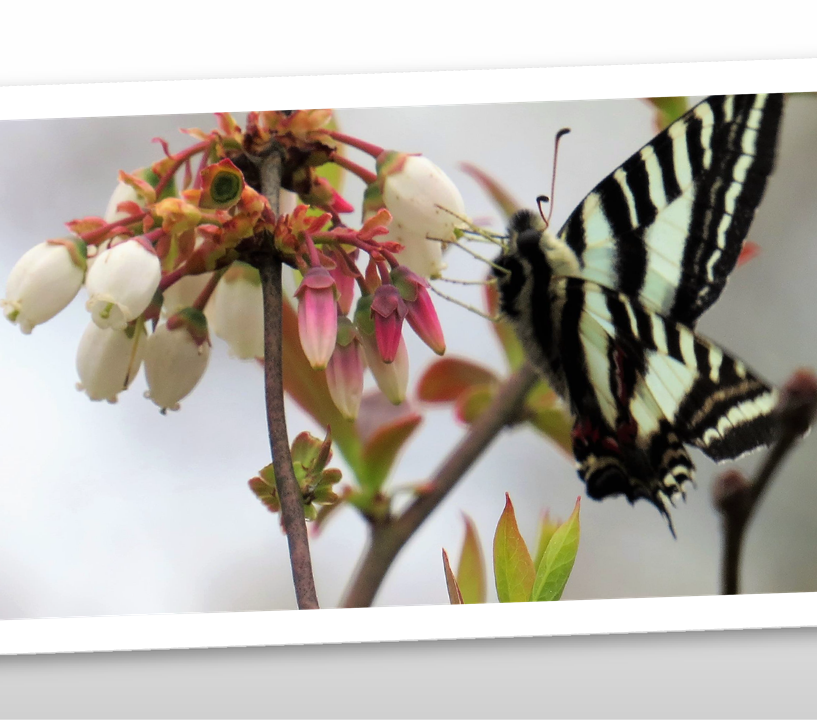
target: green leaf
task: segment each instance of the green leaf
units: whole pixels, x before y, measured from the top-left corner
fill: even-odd
[[[460,590],[463,603],[470,604],[485,603],[487,594],[484,562],[481,548],[476,529],[473,522],[468,516],[464,516],[466,531],[457,571],[457,583]]]
[[[536,572],[536,576],[531,596],[531,601],[555,601],[560,599],[573,567],[578,548],[580,536],[580,525],[579,518],[580,502],[579,498],[570,517],[553,534],[545,550]]]
[[[546,549],[554,534],[561,524],[559,521],[551,519],[548,511],[542,517],[540,524],[536,555],[534,561],[534,566],[538,569],[540,565]]]
[[[425,402],[437,403],[454,402],[462,392],[475,385],[498,383],[496,375],[490,370],[469,360],[452,357],[446,357],[435,361],[426,369],[418,382],[417,389],[418,398]]]
[[[572,419],[564,409],[557,396],[543,380],[535,386],[526,399],[526,414],[529,421],[541,432],[559,445],[564,452],[571,458],[573,457],[571,432],[573,423]]]
[[[473,386],[462,393],[457,400],[455,407],[455,417],[461,422],[469,424],[474,422],[490,405],[496,394],[497,387],[495,383],[482,385]]]
[[[361,464],[357,475],[361,485],[370,491],[378,491],[385,480],[400,450],[418,426],[422,420],[422,416],[416,413],[409,413],[377,428],[371,436],[366,439],[361,455]]]
[[[442,553],[445,577],[450,603],[453,605],[463,604],[464,603],[462,595],[456,579],[452,571],[446,551],[443,549]]]
[[[672,96],[670,97],[660,97],[647,98],[647,101],[653,105],[657,111],[656,126],[659,131],[666,127],[687,112],[688,108],[688,102],[686,96]]]
[[[519,531],[510,497],[506,492],[506,505],[498,524],[494,539],[494,570],[497,595],[500,602],[521,602],[530,600],[535,574],[534,565],[527,547]]]

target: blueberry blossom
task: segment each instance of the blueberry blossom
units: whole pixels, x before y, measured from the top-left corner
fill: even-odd
[[[249,264],[235,260],[221,278],[207,307],[207,315],[212,331],[228,343],[231,353],[239,359],[261,358],[264,356],[264,329],[263,296],[259,271]]]
[[[85,283],[90,297],[85,306],[92,314],[94,322],[102,328],[124,329],[127,324],[143,313],[152,300],[161,279],[161,264],[154,250],[148,241],[141,238],[131,238],[112,245],[98,255],[88,272]]]
[[[312,367],[317,370],[325,369],[335,348],[337,332],[337,310],[335,281],[325,268],[317,266],[308,269],[295,295],[298,299],[298,325],[301,344],[305,354]]]
[[[34,246],[21,257],[12,269],[6,284],[6,298],[0,302],[7,319],[19,325],[23,333],[29,334],[34,327],[50,319],[66,307],[76,295],[82,285],[87,265],[87,246],[80,238],[66,238],[47,241]]]
[[[204,374],[209,360],[210,348],[206,318],[202,312],[193,308],[186,308],[168,319],[166,323],[159,326],[147,340],[144,359],[145,374],[148,386],[147,397],[160,407],[163,413],[169,410],[178,410],[180,401],[192,391]]]
[[[381,239],[399,242],[405,248],[397,256],[399,261],[423,277],[438,277],[443,267],[441,241],[456,241],[455,229],[460,223],[456,216],[465,216],[464,200],[455,185],[441,169],[425,157],[385,150],[377,159],[378,187],[383,204],[392,216],[388,235]]]
[[[345,316],[339,316],[336,346],[327,366],[326,375],[330,396],[343,417],[349,420],[354,420],[358,414],[363,393],[364,375],[364,356],[358,332],[352,322]]]
[[[106,400],[111,403],[116,402],[118,393],[127,389],[137,374],[141,365],[146,343],[146,336],[143,324],[139,322],[129,325],[125,330],[115,330],[111,328],[100,329],[94,322],[90,322],[81,337],[77,353],[76,365],[80,381],[77,385],[78,390],[83,390],[92,401]]]

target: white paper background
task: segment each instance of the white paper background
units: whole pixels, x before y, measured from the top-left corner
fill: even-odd
[[[691,668],[688,693],[706,702],[702,713],[796,713],[803,688],[791,671],[806,658],[814,633],[714,634],[618,639],[576,639],[337,648],[333,656],[325,649],[276,649],[253,652],[144,654],[78,659],[6,659],[5,698],[19,701],[15,713],[46,707],[47,700],[73,699],[73,709],[124,709],[127,702],[136,713],[219,712],[223,714],[309,713],[309,708],[255,693],[259,670],[277,673],[279,688],[331,658],[332,689],[347,689],[351,679],[387,666],[394,675],[375,675],[379,689],[395,690],[401,683],[388,684],[410,673],[430,691],[421,700],[400,706],[405,713],[474,714],[486,712],[503,713],[503,706],[487,703],[489,693],[474,692],[453,702],[438,679],[444,669],[456,688],[470,683],[474,689],[502,686],[501,679],[518,680],[518,674],[506,672],[545,663],[555,652],[565,667],[548,666],[551,675],[545,682],[538,676],[522,686],[522,704],[511,711],[512,715],[607,712],[696,713],[698,708],[682,699],[669,704],[647,705],[666,695],[660,684],[649,685],[640,693],[622,693],[632,665]],[[464,18],[416,12],[425,37],[446,37],[446,42],[432,42],[420,52],[373,57],[356,47],[317,66],[314,55],[236,53],[227,60],[200,52],[186,66],[151,51],[151,34],[142,32],[138,51],[117,53],[97,45],[71,53],[78,65],[67,62],[64,46],[43,33],[24,55],[8,42],[11,61],[4,64],[6,82],[163,77],[242,76],[281,72],[541,65],[546,64],[755,57],[805,57],[815,53],[808,23],[787,22],[786,4],[777,4],[775,17],[783,19],[779,33],[770,27],[767,13],[746,33],[748,15],[716,17],[711,4],[697,13],[689,3],[685,13],[672,17],[672,33],[650,32],[666,20],[652,4],[643,6],[658,20],[654,25],[616,5],[621,21],[620,32],[607,15],[591,27],[563,15],[540,18],[523,7],[514,18],[506,3],[497,17],[479,18],[478,32],[465,26]],[[731,705],[718,705],[716,699],[742,672],[752,691],[729,695]],[[386,693],[367,697],[369,712],[390,713]],[[124,696],[125,680],[130,688],[141,682],[160,695],[140,694],[141,702]],[[776,706],[758,704],[764,685],[778,689]],[[52,17],[48,27],[65,33],[64,18]],[[535,28],[547,39],[518,40]],[[489,677],[474,675],[486,667],[502,669]],[[600,693],[583,693],[590,677]],[[763,683],[754,683],[757,667],[764,667]],[[219,696],[212,680],[222,678],[224,693]],[[101,664],[108,666],[104,684],[99,682]],[[165,19],[172,28],[172,11],[165,5]],[[226,669],[245,668],[245,675],[234,675]],[[56,691],[46,696],[38,692],[45,685]],[[545,706],[541,699],[547,690],[552,704]],[[393,655],[393,649],[422,649]],[[542,694],[528,693],[541,683]],[[37,694],[27,680],[37,679]],[[324,707],[323,714],[345,706]],[[133,31],[131,16],[123,25]],[[93,687],[83,682],[94,674]],[[487,28],[491,37],[478,41]],[[301,58],[299,69],[291,58]],[[456,56],[450,51],[455,37]],[[585,20],[594,14],[579,12]],[[747,663],[753,656],[763,662]]]

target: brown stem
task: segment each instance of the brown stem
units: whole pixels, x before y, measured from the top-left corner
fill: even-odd
[[[293,469],[285,416],[282,353],[283,328],[282,264],[277,252],[262,254],[259,264],[263,295],[264,315],[264,366],[268,429],[277,489],[280,501],[282,523],[287,536],[291,566],[297,602],[299,609],[315,609],[319,607],[313,576],[309,544],[304,514],[302,493]],[[273,210],[277,214],[281,177],[281,156],[274,150],[261,161],[262,193],[267,197]]]
[[[388,570],[403,546],[455,485],[503,428],[517,420],[525,397],[539,379],[537,372],[529,364],[525,364],[505,381],[490,405],[471,426],[464,437],[439,468],[428,485],[428,490],[420,495],[398,518],[373,524],[369,546],[343,602],[343,607],[365,607],[371,604]]]
[[[742,548],[748,523],[761,498],[784,459],[796,442],[810,427],[817,409],[817,379],[810,371],[798,370],[789,380],[783,389],[776,413],[779,419],[779,436],[769,452],[754,481],[748,482],[739,471],[731,470],[719,476],[713,488],[716,505],[722,516],[724,537],[722,563],[722,595],[733,595],[739,593],[739,573]]]

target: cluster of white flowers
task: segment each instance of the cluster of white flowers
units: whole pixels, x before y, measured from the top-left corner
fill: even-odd
[[[182,277],[163,292],[163,319],[151,333],[143,315],[156,297],[162,275],[161,263],[150,243],[140,238],[119,237],[98,247],[88,246],[77,236],[43,242],[26,252],[15,265],[7,280],[6,297],[0,304],[7,319],[17,324],[25,334],[54,317],[72,301],[84,285],[89,297],[85,305],[92,318],[80,339],[76,359],[79,387],[91,400],[115,403],[119,393],[129,388],[143,364],[148,387],[146,395],[164,411],[178,409],[180,400],[191,392],[206,370],[210,352],[208,326],[228,343],[232,354],[241,359],[263,357],[263,309],[258,271],[247,264],[236,261],[222,276],[204,313],[190,307],[212,278],[212,273]],[[139,200],[134,191],[123,183],[118,184],[104,217],[108,224],[122,218],[118,203]]]

